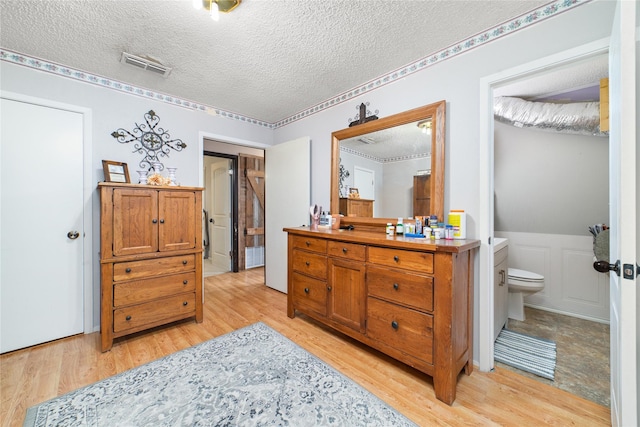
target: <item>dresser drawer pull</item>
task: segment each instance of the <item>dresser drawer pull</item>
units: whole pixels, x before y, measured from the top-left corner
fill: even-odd
[[[304,288],[304,291],[307,295],[309,292],[309,288]]]
[[[129,314],[127,317],[126,315],[126,320],[129,321],[131,320],[131,316]]]
[[[131,271],[131,268],[126,268],[125,272],[128,273],[132,272]]]
[[[308,247],[312,244],[311,243],[310,241],[305,241],[306,246]]]
[[[330,287],[329,285],[327,288],[328,291],[331,291],[332,289],[331,285]]]
[[[164,224],[165,220],[164,219],[160,219],[160,223],[163,224]]]
[[[188,280],[183,280],[183,284],[185,285],[188,284]]]
[[[183,265],[187,265],[188,261],[187,260],[183,260],[182,263]]]
[[[155,224],[159,221],[158,220],[154,218],[152,221],[153,224]]]
[[[394,290],[398,290],[399,288],[399,287],[398,283],[394,283],[393,286]]]
[[[307,267],[310,266],[310,262],[308,261],[305,262],[305,263]]]
[[[398,256],[394,256],[394,258],[393,258],[396,263],[399,262],[399,257]]]
[[[398,324],[395,320],[391,322],[391,326],[394,330],[398,330],[399,325]]]
[[[186,302],[185,300],[183,303],[183,306],[187,306],[188,304],[187,300]]]
[[[343,247],[342,250],[344,254],[346,254],[348,250],[346,247]]]

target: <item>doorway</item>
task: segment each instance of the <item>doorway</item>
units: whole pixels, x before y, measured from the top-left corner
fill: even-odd
[[[606,53],[608,46],[604,41],[596,46],[592,45],[571,52],[540,60],[481,80],[482,95],[481,112],[481,117],[487,118],[481,121],[481,176],[485,178],[480,186],[481,198],[481,211],[479,225],[483,249],[480,254],[479,330],[479,359],[480,369],[486,371],[490,370],[494,367],[493,344],[494,295],[492,286],[494,273],[492,268],[484,268],[484,266],[493,265],[493,244],[492,240],[495,235],[495,229],[494,216],[496,212],[494,195],[495,189],[495,151],[493,115],[493,98],[496,92],[510,84],[526,85],[527,80],[538,74],[548,73],[555,69],[562,69]]]
[[[230,271],[238,272],[238,246],[237,242],[238,224],[237,194],[238,182],[238,156],[204,151],[203,172],[205,190],[203,200],[203,273],[204,277],[225,273]]]

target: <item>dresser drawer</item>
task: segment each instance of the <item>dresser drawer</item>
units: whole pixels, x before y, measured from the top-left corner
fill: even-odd
[[[183,294],[157,300],[142,304],[136,305],[114,310],[113,317],[113,331],[117,333],[154,324],[160,324],[165,323],[169,319],[176,320],[196,315],[195,293],[186,293]]]
[[[196,282],[195,277],[195,272],[191,272],[174,275],[149,279],[144,279],[120,283],[115,284],[113,288],[113,301],[114,307],[129,305],[152,300],[185,292],[191,292],[195,291]]]
[[[433,311],[433,278],[428,276],[407,272],[400,272],[379,267],[371,266],[367,266],[367,284],[369,296],[373,296],[414,307],[420,310]]]
[[[302,236],[293,236],[293,248],[304,249],[310,251],[322,253],[326,253],[327,247],[327,241],[323,239],[314,238]]]
[[[327,273],[327,256],[294,249],[293,254],[293,270],[309,275],[325,281]]]
[[[367,300],[367,337],[384,343],[405,353],[429,363],[433,363],[433,316],[370,297]]]
[[[422,252],[396,249],[375,247],[369,247],[367,261],[373,263],[386,266],[401,268],[418,272],[433,273],[434,271],[433,253],[429,252]]]
[[[159,258],[137,261],[117,263],[113,264],[113,279],[115,282],[134,279],[152,277],[156,276],[195,270],[195,255],[191,254],[182,256]]]
[[[308,277],[304,275],[294,272],[292,275],[292,295],[295,308],[304,310],[306,308],[319,314],[325,317],[327,310],[327,287],[326,282]]]
[[[366,247],[365,245],[333,241],[329,241],[327,248],[327,254],[330,256],[337,257],[359,261],[365,261]]]

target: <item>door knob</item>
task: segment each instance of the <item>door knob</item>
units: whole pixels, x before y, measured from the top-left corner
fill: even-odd
[[[72,240],[74,240],[78,238],[79,236],[79,232],[74,230],[73,231],[69,231],[67,234],[67,237]]]
[[[215,224],[215,220],[212,218],[210,220],[209,218],[209,222],[212,224]]]
[[[606,261],[598,261],[594,262],[593,266],[595,270],[601,273],[605,273],[609,271],[615,271],[618,276],[620,276],[620,261],[618,260],[615,264],[611,264]]]

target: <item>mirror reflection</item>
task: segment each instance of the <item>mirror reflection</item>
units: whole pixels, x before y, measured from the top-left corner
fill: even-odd
[[[428,197],[428,182],[431,172],[431,118],[426,119],[346,139],[340,141],[340,169],[342,178],[339,182],[340,202],[340,213],[351,216],[386,217],[401,216],[405,218],[417,215],[428,215],[430,207],[424,205],[424,197]],[[356,189],[362,209],[355,213],[349,206],[349,195],[354,193],[351,189]]]
[[[444,158],[445,100],[440,102],[338,131],[332,133],[332,164],[331,211],[343,214],[347,223],[361,223],[372,227],[385,224],[386,219],[406,218],[420,216],[436,215],[443,221],[444,199]]]

